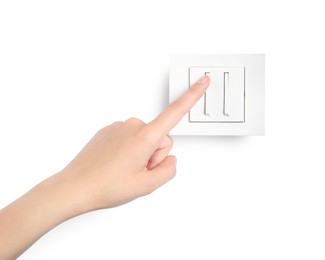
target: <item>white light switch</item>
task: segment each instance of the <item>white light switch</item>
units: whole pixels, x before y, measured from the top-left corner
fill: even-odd
[[[204,75],[209,75],[210,79],[210,86],[204,95],[191,110],[189,114],[189,120],[191,123],[202,122],[245,122],[245,67],[190,67],[189,71],[190,83],[191,87],[198,79]]]
[[[210,85],[206,92],[191,109],[170,132],[171,135],[226,135],[230,136],[235,135],[264,135],[264,88],[265,60],[263,54],[173,54],[170,60],[169,85],[169,102],[172,103],[180,97],[200,78],[204,75],[209,75],[210,79]]]

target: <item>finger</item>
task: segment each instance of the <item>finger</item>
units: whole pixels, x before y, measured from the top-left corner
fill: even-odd
[[[146,178],[145,183],[146,181],[146,189],[145,193],[150,193],[158,188],[171,179],[176,175],[176,163],[177,161],[175,156],[168,156],[157,166],[153,169],[147,172],[145,178]]]
[[[156,134],[162,137],[168,134],[168,133],[182,118],[194,105],[201,97],[205,92],[209,85],[210,81],[209,76],[205,75],[199,79],[196,83],[181,96],[162,112],[160,115],[147,125],[147,128],[150,128],[150,133]]]
[[[168,136],[167,135],[164,139],[164,140],[160,146],[158,148],[153,154],[150,159],[147,165],[147,169],[151,170],[152,169],[154,168],[164,160],[167,156],[172,148],[173,144],[173,140]]]

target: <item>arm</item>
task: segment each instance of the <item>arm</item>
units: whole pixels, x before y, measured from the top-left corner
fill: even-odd
[[[43,235],[59,224],[73,217],[93,210],[114,207],[128,202],[141,196],[147,195],[174,177],[176,170],[176,157],[168,155],[172,147],[172,140],[168,135],[169,130],[175,126],[178,122],[190,109],[205,92],[209,84],[209,78],[205,75],[195,85],[150,123],[146,124],[135,118],[130,119],[125,122],[116,122],[100,130],[71,162],[65,169],[43,181],[16,201],[0,211],[0,259],[15,259]]]

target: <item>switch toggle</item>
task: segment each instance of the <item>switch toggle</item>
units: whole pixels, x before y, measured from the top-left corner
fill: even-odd
[[[245,122],[245,67],[190,67],[189,71],[190,85],[191,86],[203,75],[208,75],[210,78],[210,86],[202,97],[191,110],[189,114],[189,121],[194,123],[199,122]]]
[[[204,115],[209,116],[208,112],[207,111],[207,100],[206,95],[207,95],[205,91],[204,96]],[[206,75],[210,77],[210,72],[205,72],[205,76]]]
[[[229,115],[226,111],[226,98],[228,98],[229,81],[229,72],[224,72],[223,77],[223,115],[229,117]]]

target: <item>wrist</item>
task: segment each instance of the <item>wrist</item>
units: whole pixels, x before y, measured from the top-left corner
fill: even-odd
[[[80,215],[89,211],[84,200],[82,195],[77,187],[77,185],[71,176],[65,171],[61,171],[45,180],[38,185],[34,188],[37,193],[43,194],[45,202],[48,202],[49,206],[48,210],[56,218],[55,220],[58,224],[76,216]]]

